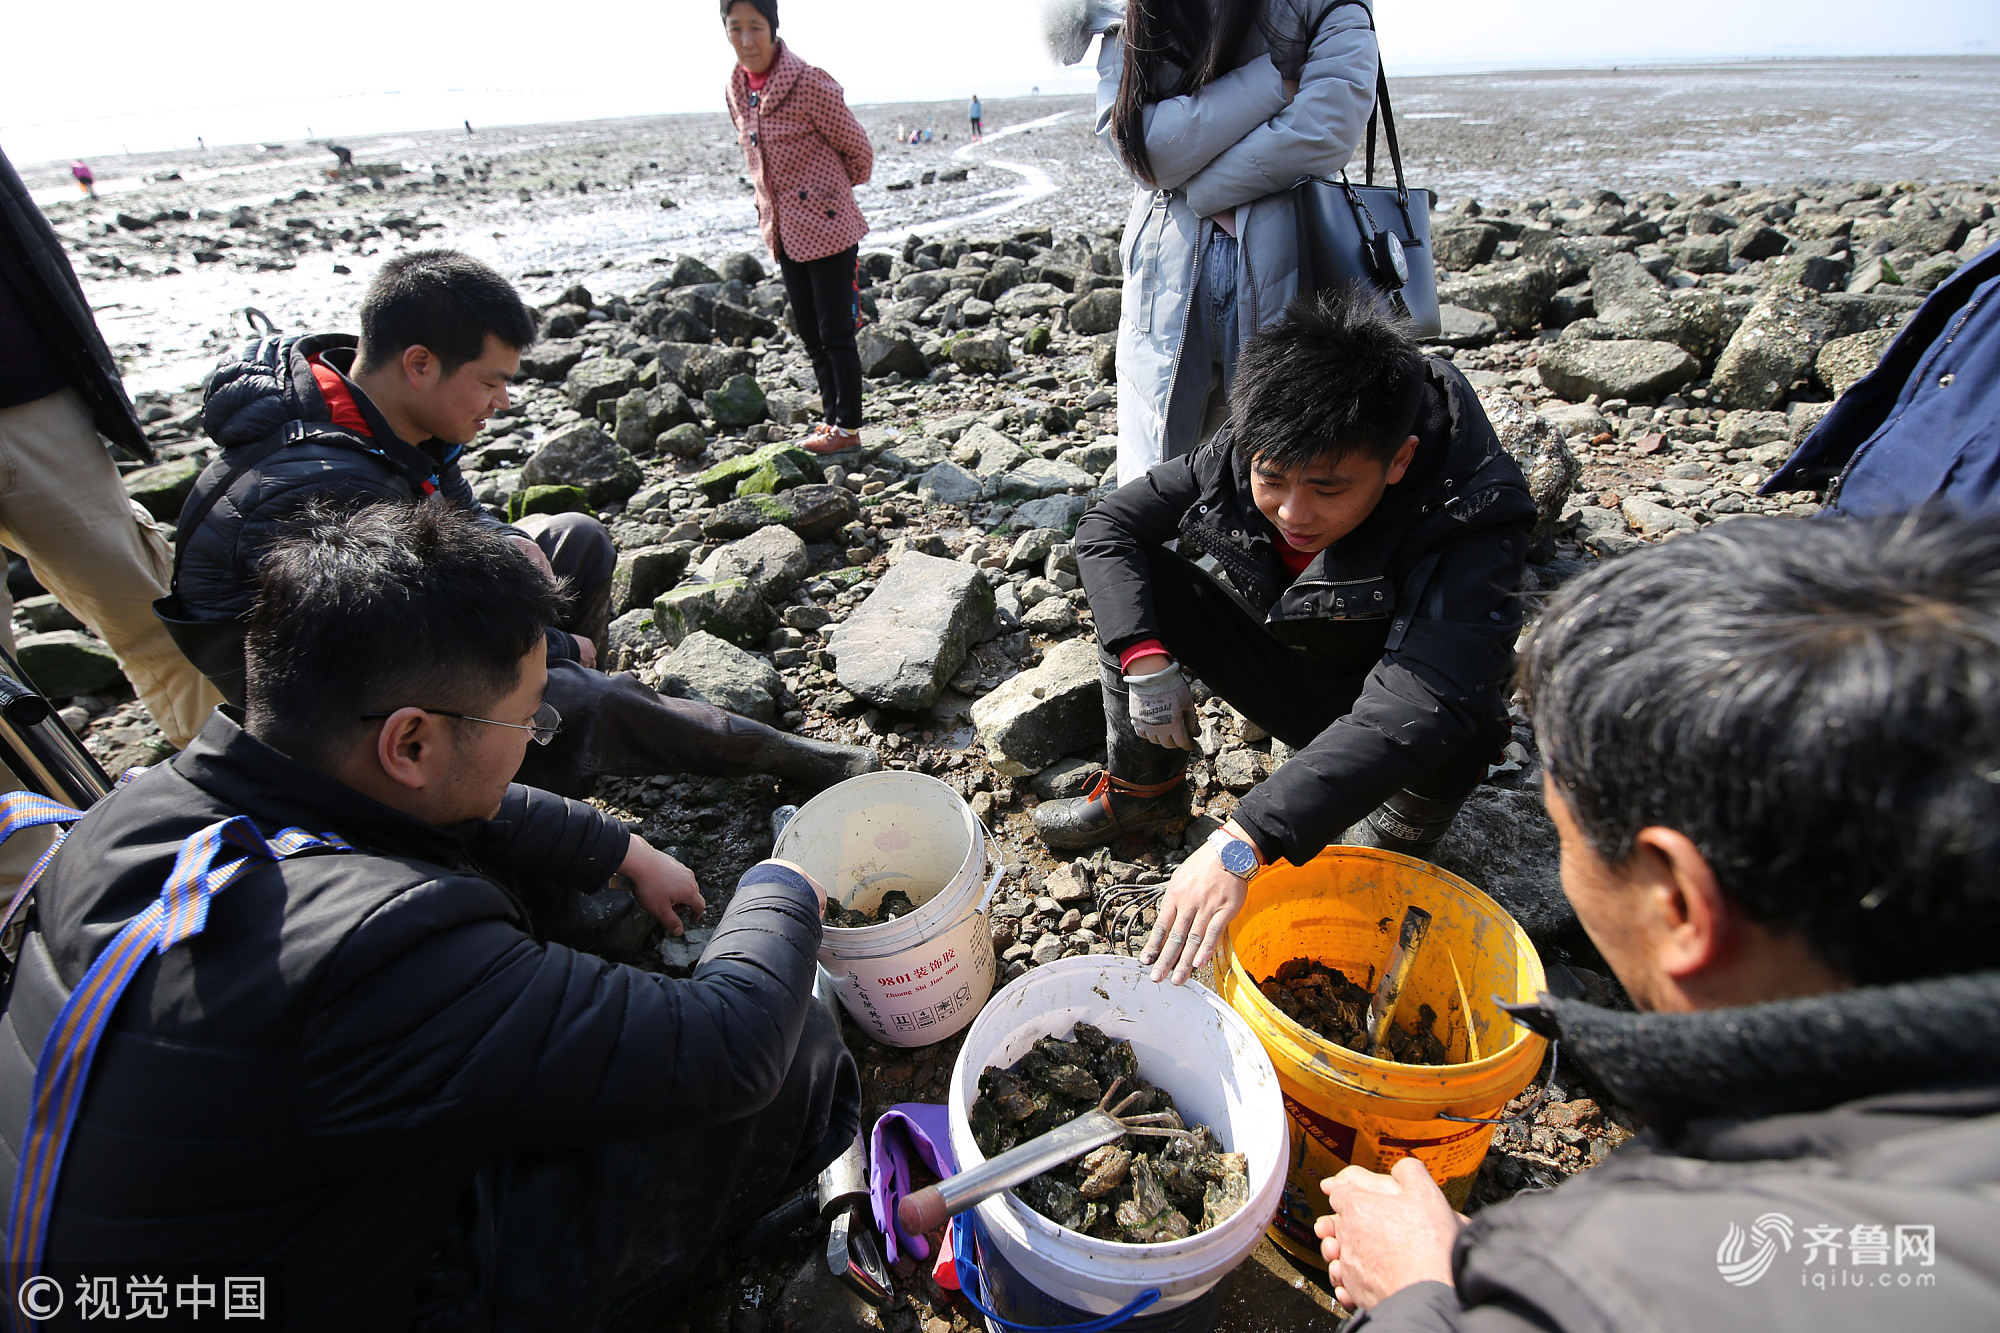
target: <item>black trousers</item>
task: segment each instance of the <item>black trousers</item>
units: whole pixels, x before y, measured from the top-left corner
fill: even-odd
[[[1241,713],[1292,748],[1302,750],[1355,706],[1374,663],[1344,670],[1278,642],[1255,616],[1199,567],[1176,552],[1156,548],[1147,551],[1150,585],[1168,654]],[[1115,656],[1100,649],[1109,770],[1116,777],[1139,784],[1163,782],[1186,770],[1189,753],[1156,745],[1138,736],[1129,725],[1129,695]],[[1442,800],[1460,798],[1483,776],[1486,766],[1505,743],[1505,719],[1496,719],[1496,725],[1467,743],[1424,778],[1404,786],[1419,796]],[[1395,791],[1374,792],[1354,814],[1356,820]]]
[[[479,1171],[425,1277],[427,1296],[418,1327],[428,1333],[602,1333],[655,1330],[672,1324],[672,1298],[710,1251],[736,1235],[782,1198],[806,1185],[854,1141],[862,1120],[858,1073],[833,1017],[817,1002],[810,1004],[798,1050],[775,1099],[748,1117],[725,1123],[670,1127],[658,1136],[588,1147],[514,1153],[492,1160]]]
[[[560,628],[592,641],[601,649],[609,618],[612,578],[617,558],[614,544],[602,521],[579,512],[553,515],[530,515],[512,525],[528,535],[549,559],[552,568],[568,590],[571,605]]]
[[[781,274],[791,305],[795,328],[807,350],[821,395],[825,421],[843,429],[859,431],[862,423],[862,374],[855,337],[859,314],[857,246],[832,255],[802,263],[780,255]]]

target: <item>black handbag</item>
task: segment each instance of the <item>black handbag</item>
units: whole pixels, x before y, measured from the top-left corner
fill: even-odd
[[[1299,295],[1313,295],[1328,289],[1358,283],[1379,291],[1410,322],[1416,337],[1433,337],[1442,330],[1430,233],[1430,212],[1436,197],[1428,190],[1411,191],[1406,182],[1385,73],[1378,62],[1376,105],[1367,125],[1365,182],[1356,186],[1343,170],[1337,178],[1304,176],[1293,188],[1297,233]],[[1378,119],[1386,137],[1395,179],[1395,188],[1374,185]],[[1339,0],[1327,13],[1353,0]]]

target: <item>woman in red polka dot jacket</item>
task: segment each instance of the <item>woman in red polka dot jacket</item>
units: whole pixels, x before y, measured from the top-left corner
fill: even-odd
[[[860,441],[862,375],[854,336],[859,320],[858,245],[869,229],[855,203],[851,188],[870,179],[874,157],[869,139],[846,105],[840,84],[823,71],[800,60],[777,36],[777,0],[720,0],[725,31],[738,58],[725,94],[754,186],[761,231],[787,289],[796,328],[809,353],[822,398],[825,421],[801,443],[813,453],[831,453],[855,447]]]

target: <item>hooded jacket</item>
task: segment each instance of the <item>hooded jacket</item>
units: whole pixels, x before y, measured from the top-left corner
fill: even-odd
[[[589,806],[514,785],[495,819],[440,828],[386,807],[261,743],[219,710],[186,751],[101,800],[77,826],[41,881],[0,1030],[0,1163],[13,1178],[38,1050],[68,992],[120,929],[157,897],[185,837],[221,819],[246,814],[267,837],[286,826],[337,833],[355,847],[254,866],[213,899],[202,933],[143,964],[110,1020],[64,1163],[49,1233],[47,1262],[271,1271],[292,1329],[409,1328],[418,1272],[479,1165],[498,1153],[572,1148],[726,1121],[762,1108],[780,1088],[797,1049],[811,997],[820,927],[812,895],[791,873],[764,865],[745,876],[691,980],[672,980],[539,940],[533,923],[550,921],[559,895],[601,886],[629,847],[625,827]]]
[[[742,65],[735,66],[726,88],[726,101],[753,184],[760,228],[771,257],[809,263],[858,245],[869,230],[854,201],[852,188],[871,179],[873,158],[871,141],[845,104],[842,87],[829,75],[801,60],[781,41],[763,89],[753,94]]]
[[[53,228],[4,154],[0,154],[0,279],[9,288],[58,361],[69,385],[79,393],[101,435],[137,458],[151,461],[153,452],[123,387],[121,372],[93,318],[86,296]]]
[[[1144,137],[1157,184],[1134,180],[1136,188],[1120,246],[1124,282],[1116,359],[1120,437],[1119,482],[1129,482],[1154,463],[1186,453],[1199,438],[1206,406],[1209,364],[1221,351],[1208,345],[1207,320],[1192,317],[1201,259],[1216,228],[1213,215],[1235,209],[1238,241],[1237,313],[1243,340],[1280,316],[1297,290],[1296,217],[1289,190],[1303,176],[1337,174],[1360,141],[1374,103],[1378,53],[1369,6],[1317,0],[1259,0],[1260,20],[1245,37],[1234,68],[1196,92],[1155,103],[1144,115]],[[1097,134],[1130,175],[1111,140],[1111,113],[1125,64],[1121,28],[1105,33],[1098,60]],[[1288,102],[1282,83],[1295,80],[1298,92]]]
[[[1276,534],[1251,499],[1248,461],[1240,458],[1227,429],[1193,454],[1170,460],[1109,495],[1080,522],[1074,545],[1102,648],[1111,653],[1162,633],[1146,578],[1145,549],[1179,539],[1184,556],[1206,555],[1279,642],[1368,679],[1353,709],[1244,797],[1235,816],[1268,856],[1280,852],[1301,865],[1394,791],[1430,772],[1480,734],[1504,728],[1504,699],[1523,616],[1517,591],[1536,508],[1518,466],[1500,444],[1472,388],[1449,362],[1427,359],[1428,390],[1414,430],[1420,444],[1408,471],[1355,531],[1320,553],[1295,581],[1276,555]]]
[[[1523,1017],[1582,1063],[1652,1127],[1596,1167],[1551,1191],[1523,1195],[1474,1216],[1453,1248],[1454,1286],[1423,1282],[1395,1294],[1350,1328],[1377,1333],[1674,1333],[1689,1329],[1974,1330],[2000,1329],[2000,974],[1991,971],[1695,1013],[1622,1013],[1547,998]]]
[[[226,621],[245,616],[256,598],[256,561],[289,519],[311,500],[358,505],[384,500],[412,501],[434,493],[490,523],[505,528],[483,511],[458,465],[463,447],[432,440],[421,445],[401,441],[359,387],[346,384],[370,432],[369,436],[336,423],[311,369],[315,357],[347,379],[358,341],[349,334],[261,338],[218,366],[206,384],[202,424],[222,451],[197,480],[182,511],[174,589],[192,620]],[[242,471],[192,531],[187,525],[209,496],[254,450],[277,441],[282,446]],[[576,651],[567,634],[550,633],[550,661],[573,659]]]

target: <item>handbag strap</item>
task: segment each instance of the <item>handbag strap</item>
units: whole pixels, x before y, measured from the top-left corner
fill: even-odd
[[[1387,141],[1399,199],[1407,212],[1408,191],[1387,81],[1385,64],[1380,60],[1378,38],[1378,63],[1375,104],[1371,110],[1365,137],[1365,185],[1374,186],[1378,122]],[[1371,9],[1361,0],[1333,0],[1314,23],[1314,35],[1328,16],[1337,9],[1351,5],[1362,7],[1368,18],[1368,31],[1376,32]]]
[[[161,893],[121,929],[87,969],[49,1029],[38,1058],[6,1225],[6,1254],[11,1273],[26,1279],[40,1267],[60,1172],[98,1047],[123,994],[145,961],[202,932],[208,920],[209,900],[256,864],[274,862],[312,850],[351,851],[351,845],[332,833],[314,835],[292,827],[266,839],[247,816],[232,816],[200,830],[183,841]],[[0,801],[0,841],[22,828],[46,822],[71,822],[83,816],[34,796],[22,803],[11,796]],[[214,864],[228,846],[246,853],[221,865]]]

